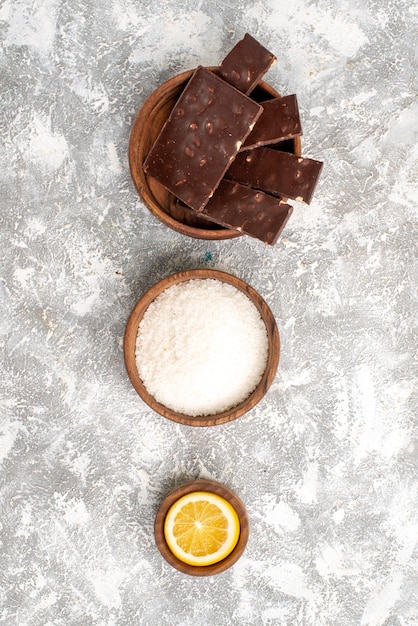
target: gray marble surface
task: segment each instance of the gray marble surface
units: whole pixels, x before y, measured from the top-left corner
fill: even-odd
[[[416,99],[417,4],[412,0],[349,0],[339,3],[322,0],[159,1],[139,0],[3,0],[0,4],[1,131],[0,328],[1,361],[0,442],[0,624],[6,626],[264,625],[367,626],[417,626],[418,555],[416,381],[418,103]],[[131,183],[127,157],[129,133],[135,115],[148,95],[167,78],[198,65],[216,65],[247,30],[279,58],[265,79],[283,94],[297,93],[304,128],[303,154],[326,163],[312,205],[297,204],[279,243],[271,249],[249,238],[213,243],[189,239],[163,227],[144,206]],[[124,368],[122,346],[125,324],[136,301],[149,286],[175,270],[209,266],[237,274],[258,290],[272,308],[281,332],[282,352],[278,374],[268,395],[248,415],[222,427],[197,429],[172,423],[149,410],[132,388]],[[244,556],[232,569],[217,577],[195,580],[166,565],[153,543],[153,517],[163,497],[173,487],[195,477],[209,477],[229,485],[245,501],[251,521],[250,539]]]

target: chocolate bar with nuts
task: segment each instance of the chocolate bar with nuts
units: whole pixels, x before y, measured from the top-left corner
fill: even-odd
[[[251,92],[276,59],[276,57],[251,36],[247,33],[242,40],[237,43],[223,60],[217,71],[219,76],[242,92],[246,94]]]
[[[246,185],[273,195],[310,203],[323,163],[312,159],[300,157],[290,153],[280,151],[265,147],[260,147],[240,152],[226,173],[224,178]]]
[[[179,98],[144,162],[144,171],[155,179],[186,204],[198,212],[202,210],[217,187],[234,158],[262,112],[262,107],[213,73],[200,66],[194,73]]]
[[[234,229],[258,239],[269,245],[274,245],[287,222],[293,210],[291,206],[277,198],[243,185],[229,181],[223,179],[214,194],[199,215],[227,228]]]
[[[302,130],[297,101],[296,95],[290,95],[282,97],[276,98],[260,103],[263,108],[263,111],[254,128],[243,144],[241,150],[250,149],[286,140],[302,134]]]

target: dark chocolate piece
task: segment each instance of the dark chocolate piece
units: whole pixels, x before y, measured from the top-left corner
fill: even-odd
[[[246,94],[250,93],[275,60],[277,58],[248,33],[238,42],[224,59],[217,71],[219,76],[242,92]]]
[[[215,190],[262,111],[261,106],[203,67],[198,67],[185,88],[162,129],[144,163],[144,171],[155,179],[194,210],[201,211]]]
[[[212,197],[199,215],[227,228],[231,228],[261,240],[266,244],[273,245],[277,240],[293,210],[291,206],[272,196],[243,185],[226,180],[222,180]]]
[[[290,95],[273,99],[260,103],[263,108],[263,111],[254,128],[243,144],[241,150],[249,149],[282,141],[302,134],[302,129],[299,114],[296,95]]]
[[[323,163],[312,159],[300,157],[293,154],[263,147],[245,151],[239,153],[225,175],[225,178],[247,185],[274,195],[310,203]]]
[[[258,239],[269,245],[274,245],[293,211],[291,206],[272,196],[243,185],[229,181],[223,180],[218,187],[214,195],[203,210],[203,215],[228,228],[232,228]]]

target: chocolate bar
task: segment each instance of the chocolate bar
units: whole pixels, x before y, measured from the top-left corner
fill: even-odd
[[[273,245],[277,240],[292,212],[293,208],[279,199],[272,196],[243,185],[229,181],[223,180],[212,197],[203,210],[203,215],[213,220],[217,223],[225,227],[234,229],[261,240],[266,244]]]
[[[224,80],[246,94],[250,93],[275,60],[276,57],[251,36],[247,33],[242,40],[237,43],[223,60],[216,73]]]
[[[236,230],[261,240],[266,244],[273,245],[277,240],[293,210],[291,206],[272,196],[243,185],[226,180],[222,180],[212,197],[199,215],[227,228]],[[190,212],[194,213],[190,208]]]
[[[244,151],[238,154],[225,175],[226,179],[244,184],[274,195],[310,203],[323,163],[312,159],[300,157],[292,154],[264,147]]]
[[[276,98],[260,103],[263,108],[263,111],[254,128],[243,144],[241,150],[249,149],[282,141],[302,134],[302,130],[296,95],[290,95],[280,98]]]
[[[179,98],[150,151],[144,163],[144,170],[172,193],[197,212],[201,211],[211,196],[262,112],[262,107],[213,73],[200,66],[196,70]]]

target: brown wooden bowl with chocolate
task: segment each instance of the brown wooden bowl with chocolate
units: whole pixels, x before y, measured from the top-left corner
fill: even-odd
[[[178,99],[195,71],[191,70],[182,73],[172,78],[157,88],[145,102],[138,113],[134,121],[129,142],[129,161],[131,174],[136,188],[148,209],[164,224],[170,228],[184,235],[200,239],[213,240],[231,239],[242,235],[241,231],[223,227],[187,208],[181,206],[176,197],[154,178],[145,173],[143,166],[145,160]],[[279,98],[280,94],[266,82],[260,81],[251,94],[251,98],[257,102],[261,102],[275,98]],[[301,152],[301,138],[298,136],[280,143],[275,148],[300,156]],[[207,68],[216,71],[218,68]]]

